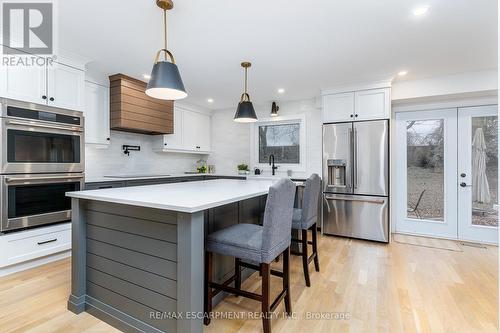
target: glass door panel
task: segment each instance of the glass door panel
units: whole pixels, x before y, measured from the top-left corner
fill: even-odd
[[[459,163],[458,176],[458,187],[459,203],[458,207],[459,239],[483,242],[494,243],[498,242],[498,129],[497,106],[482,106],[478,107],[462,108],[458,110],[458,127],[459,131],[458,144],[458,157]]]
[[[456,208],[457,193],[456,188],[456,175],[457,165],[456,154],[457,144],[456,140],[457,128],[456,109],[442,109],[427,111],[405,112],[396,114],[396,152],[397,156],[395,168],[396,172],[396,232],[453,238],[457,237]]]

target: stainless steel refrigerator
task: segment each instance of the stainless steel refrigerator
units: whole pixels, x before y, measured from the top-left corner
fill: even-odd
[[[384,242],[389,242],[389,120],[384,120],[327,124],[323,125],[323,233]]]

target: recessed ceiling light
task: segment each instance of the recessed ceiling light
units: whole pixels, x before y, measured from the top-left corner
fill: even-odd
[[[208,98],[207,101],[208,103],[212,103],[215,101],[211,98]]]
[[[408,74],[408,72],[404,70],[399,72],[398,73],[399,76],[404,76]]]
[[[143,77],[148,80],[152,77],[151,76],[147,74],[143,74]]]
[[[419,16],[423,15],[427,13],[429,9],[429,6],[421,6],[413,9],[413,15],[415,16]]]
[[[283,88],[279,88],[278,91],[278,93],[283,94],[285,91],[285,89]]]

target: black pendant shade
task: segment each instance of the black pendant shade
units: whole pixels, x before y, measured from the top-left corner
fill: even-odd
[[[173,8],[173,0],[156,0],[157,6],[163,10],[164,30],[164,48],[157,52],[150,78],[145,93],[151,97],[164,100],[176,100],[188,97],[181,77],[173,56],[167,47],[167,11]],[[165,57],[165,61],[160,61],[160,56],[163,51]],[[171,61],[167,61],[170,57]]]
[[[257,117],[252,103],[249,101],[241,101],[238,105],[236,113],[234,119],[237,122],[248,123],[257,121]]]
[[[183,82],[176,64],[166,61],[160,61],[155,63],[152,70],[150,79],[147,85],[146,93],[147,95],[158,99],[173,100],[181,99],[187,97]]]
[[[252,66],[250,62],[244,62],[240,64],[245,69],[245,77],[244,92],[241,97],[241,99],[238,105],[234,119],[235,122],[248,123],[255,122],[258,120],[252,103],[251,103],[249,94],[247,92],[247,82],[248,84],[247,75],[247,69]]]

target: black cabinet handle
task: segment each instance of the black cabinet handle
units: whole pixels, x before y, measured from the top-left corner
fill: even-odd
[[[355,116],[351,114],[350,116],[351,118]]]
[[[47,96],[46,95],[42,95],[42,99],[45,99],[43,100],[47,99]]]
[[[108,186],[99,186],[98,189],[109,189],[114,187],[110,185]]]
[[[52,97],[49,98],[50,101],[54,101],[55,99]]]
[[[36,243],[39,245],[41,245],[57,241],[57,238],[55,238],[53,239],[39,242]]]
[[[106,140],[109,141],[110,141],[110,140],[109,136]]]
[[[167,146],[167,143],[164,143],[164,146]]]
[[[358,114],[355,114],[355,117],[358,117]]]
[[[197,150],[198,149],[202,148],[200,146],[196,146]]]

